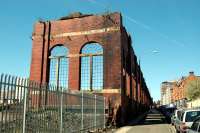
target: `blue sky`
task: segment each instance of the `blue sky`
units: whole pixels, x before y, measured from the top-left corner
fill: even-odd
[[[1,1],[0,8],[0,46],[1,44],[0,53],[0,59],[1,63],[0,68],[0,73],[6,73],[19,76],[28,77],[30,68],[32,42],[30,38],[32,33],[34,22],[39,19],[50,20],[59,18],[75,11],[79,11],[83,13],[102,13],[108,11],[117,11],[122,12],[124,24],[128,32],[131,34],[133,42],[133,46],[137,55],[140,59],[143,72],[148,86],[154,99],[156,100],[160,98],[160,82],[167,80],[172,80],[188,74],[189,71],[195,71],[196,75],[200,75],[200,27],[200,0],[119,0],[53,0],[19,0],[17,1],[8,0],[4,1]]]

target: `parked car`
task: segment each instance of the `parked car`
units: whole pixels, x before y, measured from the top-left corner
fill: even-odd
[[[178,112],[179,114],[182,110],[183,109],[179,109],[175,110],[171,117],[171,124],[174,125],[176,118],[177,120],[178,114]]]
[[[192,125],[191,128],[188,128],[187,133],[200,133],[200,117],[198,117],[198,118],[194,120]]]
[[[171,118],[173,114],[176,109],[176,107],[166,107],[164,115],[166,116],[166,119],[168,123],[171,123]]]
[[[179,112],[178,110],[177,114],[177,118],[176,118],[174,123],[176,130],[177,133],[186,133],[187,128],[190,128],[192,125],[194,120],[199,116],[200,116],[200,110],[182,110]]]
[[[171,118],[173,114],[176,109],[176,108],[177,107],[172,104],[168,105],[165,105],[160,107],[159,109],[161,113],[165,116],[168,123],[171,123]]]

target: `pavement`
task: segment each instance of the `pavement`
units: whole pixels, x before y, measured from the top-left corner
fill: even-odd
[[[175,131],[174,127],[167,123],[164,116],[158,111],[154,109],[152,109],[145,115],[146,117],[139,121],[138,120],[136,125],[136,123],[130,124],[127,126],[122,127],[112,132],[115,133],[175,133]]]

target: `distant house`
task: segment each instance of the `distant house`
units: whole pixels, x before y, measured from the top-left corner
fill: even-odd
[[[6,104],[13,104],[14,102],[15,100],[16,102],[15,95],[15,91],[13,90],[9,90],[11,91],[5,90],[6,91],[2,90],[1,89],[0,102],[1,106],[3,103]]]
[[[19,80],[16,83],[16,85],[9,85],[9,88],[7,84],[1,83],[3,84],[0,89],[0,104],[1,106],[4,102],[4,106],[5,104],[8,105],[18,102],[16,103],[18,103],[23,100],[24,94],[24,86],[20,85],[22,84],[21,82],[23,81]]]
[[[187,101],[186,94],[186,88],[189,82],[198,79],[196,78],[200,78],[193,73],[195,72],[189,72],[189,75],[185,77],[183,77],[179,80],[178,80],[173,89],[172,98],[173,102],[176,103],[177,106],[186,106],[186,99]]]
[[[187,107],[190,108],[200,107],[200,98],[192,101],[187,102]]]

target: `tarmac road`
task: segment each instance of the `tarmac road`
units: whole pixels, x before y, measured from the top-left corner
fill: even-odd
[[[169,124],[166,121],[164,116],[158,111],[154,109],[152,109],[146,116],[144,120],[140,121],[137,125],[131,126],[126,126],[121,128],[114,132],[117,133],[175,133],[175,131],[173,127]]]

